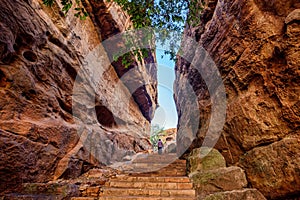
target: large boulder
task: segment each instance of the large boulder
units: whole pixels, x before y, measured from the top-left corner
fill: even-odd
[[[258,190],[254,189],[244,189],[242,190],[238,190],[222,192],[212,194],[204,198],[199,198],[199,200],[266,200],[266,199]]]
[[[198,173],[196,172],[202,171],[216,169],[226,167],[225,159],[224,158],[218,151],[218,150],[205,147],[194,149],[193,150],[189,155],[187,159],[188,171],[189,174]]]
[[[256,148],[248,152],[242,156],[240,162],[240,166],[245,169],[248,179],[251,183],[253,187],[258,188],[266,196],[272,199],[279,197],[292,196],[299,196],[300,174],[300,138],[287,138],[280,141],[267,146],[263,147]]]
[[[193,182],[195,189],[196,187],[197,194],[199,198],[203,198],[209,194],[220,192],[236,190],[238,190],[246,187],[248,183],[244,172],[245,171],[238,167],[230,167],[226,168],[222,168],[211,170],[198,172],[191,175],[190,174],[190,178]]]

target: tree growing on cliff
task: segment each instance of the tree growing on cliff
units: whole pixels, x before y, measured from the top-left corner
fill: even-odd
[[[204,3],[200,0],[107,0],[107,2],[111,1],[115,2],[122,7],[122,9],[128,13],[134,25],[134,28],[140,28],[148,26],[155,28],[165,28],[169,30],[178,30],[182,29],[183,25],[187,20],[188,23],[196,20],[200,16],[199,10],[202,10]],[[61,0],[62,10],[66,15],[71,8],[77,11],[75,14],[76,17],[80,17],[81,19],[85,19],[88,15],[83,5],[82,0],[75,0],[75,6],[72,0]],[[52,6],[55,0],[43,0],[43,3],[48,6]],[[186,16],[189,11],[189,17]],[[101,0],[94,0],[99,1]]]
[[[181,39],[179,34],[173,35],[168,34],[171,32],[182,32],[184,27],[186,24],[194,26],[200,22],[200,14],[204,4],[203,0],[106,0],[116,2],[122,9],[128,13],[133,24],[132,28],[137,29],[145,27],[151,27],[160,30],[157,37],[162,45],[167,41],[170,41],[171,50],[165,51],[165,54],[169,54],[173,61],[176,57],[177,51],[179,48],[178,43]],[[75,0],[75,5],[72,0],[61,0],[62,8],[63,13],[66,15],[70,9],[74,9],[76,11],[74,15],[81,19],[85,19],[89,15],[84,7],[84,0]],[[122,56],[122,61],[124,66],[127,67],[131,64],[132,57],[137,57],[139,60],[147,56],[150,50],[144,49],[134,51]],[[48,6],[52,6],[56,0],[43,0],[43,3]],[[93,0],[97,2],[101,0]]]

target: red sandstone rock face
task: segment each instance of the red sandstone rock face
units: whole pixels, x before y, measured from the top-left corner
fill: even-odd
[[[299,138],[300,106],[300,86],[300,53],[299,48],[300,38],[299,1],[294,0],[282,1],[277,0],[267,1],[258,1],[254,0],[246,1],[234,1],[221,0],[217,1],[206,1],[206,5],[201,18],[201,25],[188,28],[184,31],[196,40],[200,46],[205,48],[216,64],[222,77],[227,95],[227,111],[226,122],[219,140],[215,148],[219,149],[225,157],[228,164],[237,163],[244,154],[249,152],[264,153],[260,161],[266,164],[267,171],[274,171],[274,173],[269,173],[270,177],[263,176],[262,171],[258,172],[253,169],[252,161],[256,159],[254,153],[248,154],[242,163],[245,168],[249,180],[253,186],[258,188],[265,196],[272,198],[281,198],[285,196],[299,194],[300,183],[292,176],[299,176],[299,166],[293,165],[293,158],[288,156],[290,152],[298,152],[297,147],[286,144],[282,144],[290,147],[287,151],[279,152],[275,155],[268,151],[260,152],[258,147],[263,146],[267,149],[272,147],[272,144],[278,141],[286,142],[285,138]],[[192,147],[200,146],[207,130],[211,109],[211,100],[204,80],[190,68],[190,64],[183,59],[179,59],[177,66],[175,92],[178,110],[185,111],[180,113],[179,121],[183,122],[188,120],[197,106],[186,100],[185,91],[186,77],[197,95],[200,114],[200,126],[196,128],[197,138],[193,143]],[[181,134],[180,129],[184,130],[184,127],[179,127],[178,136],[179,144],[184,142],[184,134],[192,136],[191,131],[194,127],[190,127]],[[186,45],[183,50],[189,53],[193,61],[199,61],[199,56],[195,55],[195,51]],[[287,159],[281,164],[276,163],[281,159],[281,155]],[[269,187],[268,184],[272,185],[271,180],[277,180],[276,186]],[[287,168],[281,168],[284,162]],[[275,171],[282,171],[285,176]]]
[[[146,85],[143,90],[138,93],[137,97],[144,100],[147,95],[147,101],[134,101],[129,90],[119,79],[117,72],[110,64],[106,51],[100,44],[102,35],[109,35],[104,27],[95,27],[95,22],[101,14],[95,15],[91,11],[90,15],[94,21],[90,19],[82,21],[74,17],[72,11],[66,16],[59,12],[59,4],[55,4],[52,8],[44,7],[41,1],[4,0],[0,4],[0,121],[0,192],[22,182],[44,182],[61,177],[70,178],[78,176],[92,167],[110,163],[139,151],[150,148],[150,144],[146,137],[150,128],[149,121],[152,116],[151,110],[155,110],[156,104],[156,70],[154,65],[151,70],[139,65],[143,70],[139,77],[148,77],[153,85]],[[105,67],[95,67],[90,71],[81,71],[86,69],[88,59],[91,53]],[[117,31],[122,31],[125,27],[118,27],[124,22],[120,19],[117,23],[112,23]],[[98,79],[94,88],[88,84],[92,75]],[[106,21],[114,22],[115,18],[111,17]],[[107,7],[102,3],[103,9],[107,11]],[[76,82],[78,90],[73,90]],[[154,59],[150,54],[148,60]],[[109,9],[114,12],[115,7]],[[109,12],[104,15],[110,17]]]

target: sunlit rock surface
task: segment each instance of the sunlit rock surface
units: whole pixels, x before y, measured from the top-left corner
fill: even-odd
[[[226,97],[227,110],[225,122],[221,135],[215,147],[223,154],[228,164],[237,164],[242,157],[241,165],[245,170],[251,185],[263,193],[266,197],[274,199],[300,195],[299,166],[293,162],[299,157],[299,145],[292,145],[290,141],[299,142],[300,108],[300,53],[299,48],[300,40],[299,1],[295,0],[281,1],[277,0],[267,1],[260,1],[252,0],[248,1],[206,0],[199,24],[185,29],[185,33],[196,41],[199,47],[203,47],[215,63],[221,75],[226,92]],[[179,114],[178,144],[184,144],[196,137],[191,146],[193,148],[201,146],[209,125],[209,120],[211,116],[211,100],[206,83],[198,72],[193,69],[187,59],[179,58],[176,68],[175,98]],[[187,43],[183,43],[183,52],[194,62],[201,62],[202,57]],[[189,83],[198,99],[196,104],[188,99],[189,92],[186,88]],[[185,122],[198,115],[200,118],[199,126],[195,127]],[[253,161],[261,164],[260,171],[255,171]],[[284,150],[272,150],[279,145],[286,146]],[[269,178],[265,175],[264,171],[269,172]]]
[[[143,83],[135,92],[119,79],[122,66],[110,64],[107,50],[100,44],[105,39],[123,31],[130,25],[130,20],[115,4],[90,1],[85,5],[90,17],[83,21],[73,16],[75,11],[71,9],[66,16],[61,12],[61,2],[57,0],[51,8],[44,6],[41,1],[5,0],[0,3],[0,145],[0,192],[24,182],[43,182],[59,178],[74,178],[85,172],[92,167],[109,164],[126,156],[152,147],[147,139],[150,128],[150,121],[156,106],[156,65],[145,65],[154,61],[153,53],[140,64],[136,63],[129,69],[134,71],[131,82]]]

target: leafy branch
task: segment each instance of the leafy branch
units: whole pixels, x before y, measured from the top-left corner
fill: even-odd
[[[204,3],[200,0],[106,0],[116,2],[124,11],[128,13],[133,24],[133,28],[137,29],[145,27],[151,27],[159,30],[157,37],[162,46],[166,42],[170,42],[170,50],[164,52],[170,55],[171,59],[175,60],[177,52],[179,48],[180,34],[171,35],[170,32],[182,32],[186,24],[194,26],[200,23],[200,16],[202,9],[203,11]],[[143,49],[139,50],[135,50],[122,56],[122,62],[125,67],[128,67],[132,62],[132,57],[136,57],[140,60],[149,54],[149,49]],[[88,14],[80,0],[75,0],[75,6],[74,10],[76,11],[74,15],[82,20],[86,19]],[[61,0],[62,10],[65,16],[74,5],[72,0]],[[55,0],[43,0],[43,3],[48,6],[52,6]],[[113,59],[117,60],[118,58]]]
[[[85,20],[88,15],[88,14],[83,5],[82,4],[81,0],[75,0],[75,5],[76,3],[74,10],[77,12],[73,15],[76,17],[80,18],[81,20]],[[64,12],[65,16],[73,6],[73,4],[72,0],[61,0],[62,7],[62,11]],[[55,0],[43,0],[43,4],[50,7],[53,5]]]

